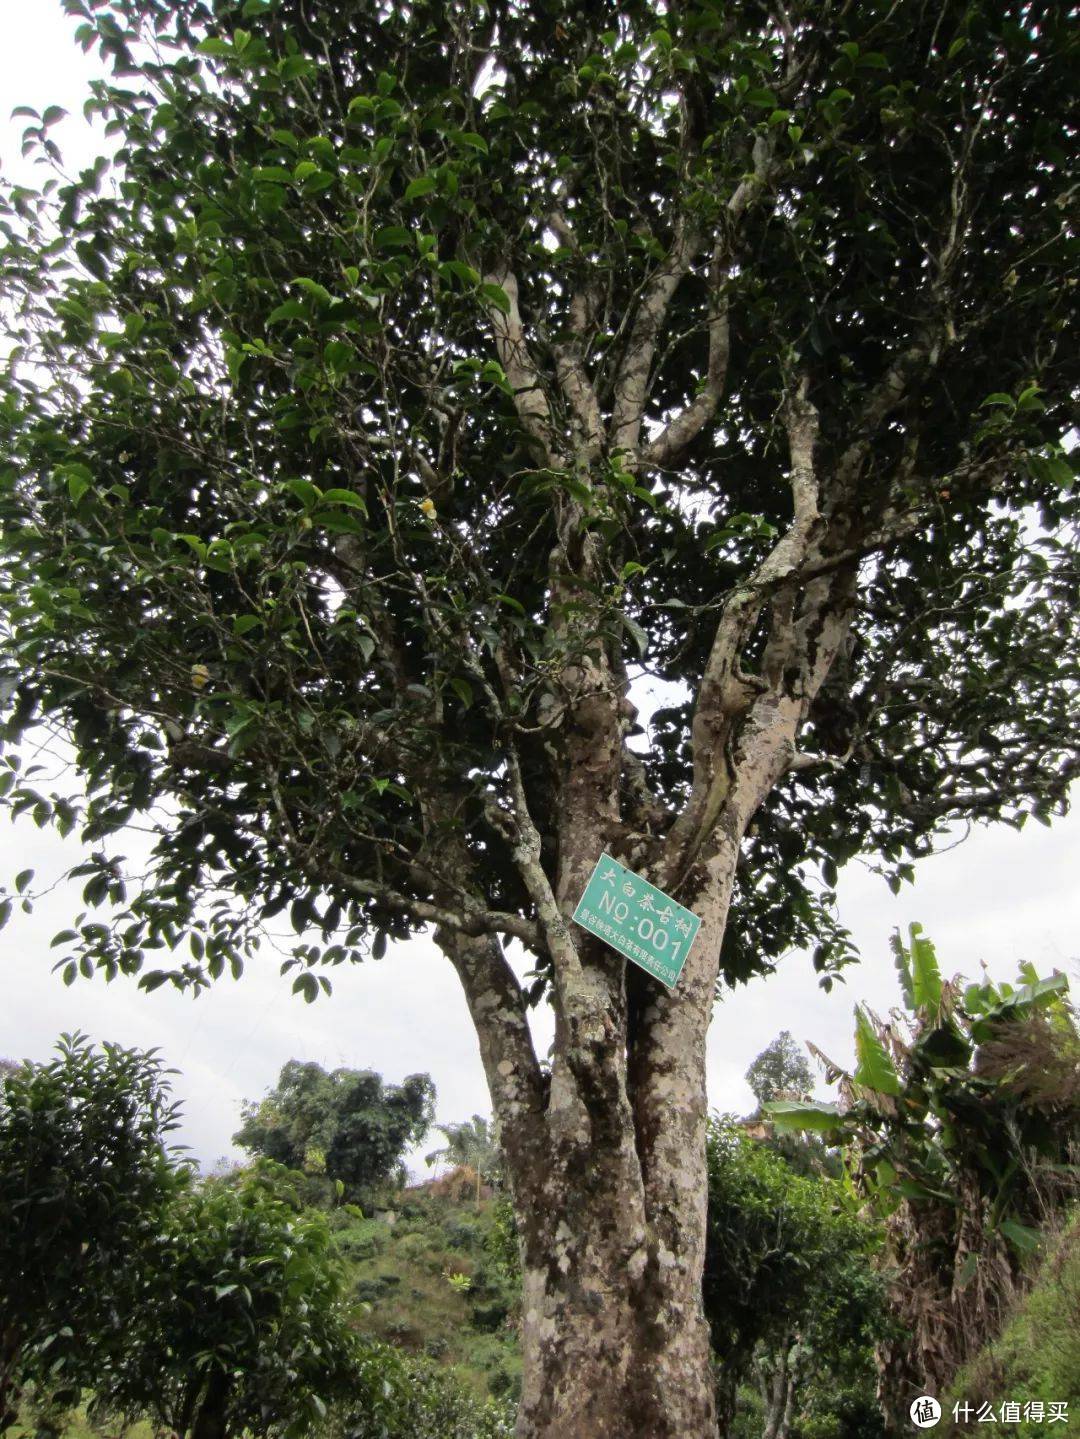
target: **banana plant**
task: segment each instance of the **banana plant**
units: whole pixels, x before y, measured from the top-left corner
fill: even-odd
[[[1032,1100],[1029,1065],[1051,1059],[1034,1041],[1055,1033],[1069,1046],[1080,1044],[1075,1019],[1067,1001],[1068,979],[1058,972],[1041,979],[1030,964],[1021,964],[1018,984],[944,980],[932,942],[914,923],[906,946],[897,932],[891,940],[906,1013],[885,1022],[861,1005],[855,1008],[856,1067],[850,1074],[810,1044],[829,1081],[839,1086],[839,1103],[780,1100],[765,1108],[778,1132],[810,1130],[833,1136],[845,1151],[858,1189],[886,1216],[904,1199],[957,1203],[962,1181],[975,1173],[1001,1232],[1023,1248],[1031,1245],[1031,1234],[1012,1214],[1021,1204],[1023,1157],[1034,1150],[1052,1163],[1059,1158],[1063,1137],[1050,1112]],[[990,1062],[1004,1045],[1014,1063]]]
[[[894,1376],[938,1392],[992,1326],[1023,1278],[1026,1257],[1040,1244],[1040,1229],[1076,1187],[1075,1140],[1080,1120],[1080,1034],[1063,973],[1040,977],[1030,963],[1020,964],[1017,984],[944,979],[932,941],[913,923],[906,945],[897,932],[892,942],[904,1007],[883,1020],[861,1005],[855,1008],[855,1067],[850,1073],[808,1045],[839,1093],[837,1102],[776,1100],[765,1109],[777,1132],[813,1130],[839,1145],[852,1188],[885,1220],[897,1315],[909,1336],[909,1354],[888,1359]]]

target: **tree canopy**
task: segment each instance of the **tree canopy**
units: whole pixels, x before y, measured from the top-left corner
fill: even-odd
[[[211,1179],[192,1187],[170,1207],[158,1232],[147,1295],[138,1311],[125,1316],[127,1334],[119,1362],[94,1376],[98,1407],[134,1416],[149,1415],[163,1428],[198,1439],[227,1439],[235,1434],[306,1436],[326,1416],[331,1400],[348,1400],[373,1423],[387,1421],[390,1380],[398,1378],[394,1365],[360,1342],[350,1322],[344,1271],[334,1257],[326,1216],[302,1208],[292,1188],[295,1177],[266,1161],[234,1179]]]
[[[434,1118],[434,1086],[429,1075],[409,1075],[400,1086],[387,1084],[375,1072],[343,1069],[328,1072],[315,1063],[290,1060],[283,1067],[277,1084],[261,1102],[245,1104],[242,1125],[233,1140],[243,1148],[293,1169],[339,1182],[350,1199],[358,1200],[396,1175],[407,1148],[421,1140]]]
[[[227,1439],[231,1434],[308,1435],[337,1400],[372,1428],[387,1424],[386,1434],[407,1432],[408,1382],[392,1356],[357,1339],[326,1215],[302,1210],[296,1194],[301,1178],[266,1160],[241,1175],[200,1181],[180,1154],[166,1147],[178,1115],[160,1057],[107,1044],[96,1050],[83,1035],[64,1036],[51,1063],[20,1065],[0,1079],[0,1433],[19,1420],[20,1401],[31,1386],[43,1414],[59,1417],[78,1404],[85,1390],[98,1417],[147,1418],[190,1439]]]
[[[858,610],[831,678],[809,713],[806,745],[823,759],[774,788],[745,844],[724,972],[743,975],[816,936],[823,968],[846,953],[811,877],[872,849],[897,880],[949,820],[1051,814],[1076,766],[1075,558],[1064,539],[1075,513],[1065,435],[1076,381],[1066,159],[1075,38],[1059,5],[868,6],[827,13],[693,5],[673,16],[649,6],[341,5],[304,17],[288,0],[64,1],[81,41],[115,66],[86,105],[124,145],[73,180],[5,190],[3,291],[15,338],[0,409],[6,578],[8,739],[53,722],[73,738],[87,790],[88,904],[126,894],[107,841],[138,813],[167,799],[152,874],[115,926],[82,920],[70,935],[72,961],[130,971],[193,926],[192,959],[169,972],[190,982],[240,963],[260,921],[289,906],[297,931],[322,930],[330,963],[433,919],[519,937],[549,963],[531,889],[505,840],[520,785],[547,865],[569,795],[561,776],[587,650],[602,646],[615,684],[641,671],[687,687],[622,754],[621,805],[633,830],[664,832],[696,790],[691,719],[727,601],[738,594],[738,668],[751,690],[764,679],[785,535],[811,524],[817,545],[801,576],[848,574]],[[72,807],[17,770],[4,781],[14,807],[71,827]],[[829,480],[804,522],[784,471],[811,447]],[[444,885],[449,836],[473,855],[464,907]],[[56,107],[28,118],[29,151],[55,160]],[[626,700],[619,733],[640,734]]]
[[[441,1161],[450,1166],[470,1167],[489,1184],[501,1178],[501,1158],[496,1127],[484,1116],[475,1113],[470,1120],[436,1125],[446,1144],[426,1155],[426,1164],[431,1165]]]
[[[817,1398],[826,1403],[842,1376],[862,1380],[864,1390],[873,1370],[873,1345],[885,1329],[884,1285],[872,1262],[882,1238],[845,1189],[829,1176],[799,1174],[782,1155],[747,1135],[730,1117],[714,1119],[708,1141],[708,1244],[704,1278],[705,1306],[718,1354],[724,1356],[719,1385],[730,1407],[738,1384],[756,1363],[771,1408],[770,1423],[777,1427],[786,1408],[789,1420],[800,1382],[825,1373],[829,1375]]]
[[[107,1044],[98,1050],[79,1034],[61,1038],[56,1058],[46,1064],[17,1066],[0,1076],[0,1433],[15,1419],[19,1391],[32,1380],[70,1398],[99,1375],[102,1365],[124,1349],[128,1317],[143,1304],[149,1252],[164,1211],[184,1183],[184,1172],[166,1146],[177,1117],[160,1057]]]
[[[807,1059],[793,1039],[790,1031],[784,1030],[754,1059],[747,1072],[745,1078],[760,1108],[786,1092],[793,1092],[793,1097],[805,1097],[813,1088],[813,1072]]]

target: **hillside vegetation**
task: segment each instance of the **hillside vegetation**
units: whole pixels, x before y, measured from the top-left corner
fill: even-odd
[[[977,1407],[987,1402],[997,1411],[1003,1400],[1019,1399],[1025,1402],[1067,1403],[1069,1418],[1073,1423],[1080,1409],[1080,1208],[1044,1260],[1039,1277],[998,1339],[992,1342],[958,1375],[944,1412],[951,1417],[956,1401]],[[1023,1420],[1013,1432],[1026,1436],[1042,1432],[1047,1421]]]
[[[478,1204],[472,1174],[461,1169],[431,1184],[405,1190],[394,1201],[394,1208],[360,1218],[344,1208],[333,1218],[335,1246],[347,1267],[357,1329],[364,1336],[455,1368],[480,1395],[516,1397],[520,1387],[521,1364],[516,1332],[520,1285],[505,1261],[506,1204],[484,1189]]]

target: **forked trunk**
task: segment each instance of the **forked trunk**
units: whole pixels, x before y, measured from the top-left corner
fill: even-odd
[[[617,804],[597,788],[615,744],[592,710],[580,705],[575,717],[581,755],[569,750],[557,883],[553,889],[540,863],[541,836],[529,826],[516,854],[532,891],[552,962],[555,1039],[549,1072],[536,1059],[520,988],[495,937],[442,927],[435,935],[461,977],[474,1022],[500,1133],[521,1241],[523,1284],[522,1336],[524,1373],[516,1439],[717,1439],[716,1388],[702,1294],[707,1206],[705,1044],[740,844],[749,819],[791,759],[801,700],[766,696],[745,722],[742,763],[705,774],[699,807],[670,832],[663,860],[626,852],[632,863],[644,859],[657,885],[699,915],[702,925],[674,989],[670,991],[567,922],[595,863],[618,829]]]

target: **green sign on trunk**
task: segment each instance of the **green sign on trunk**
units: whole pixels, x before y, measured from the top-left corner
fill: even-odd
[[[574,913],[573,920],[669,987],[675,986],[700,926],[700,919],[646,880],[630,871],[604,853],[597,863]]]

